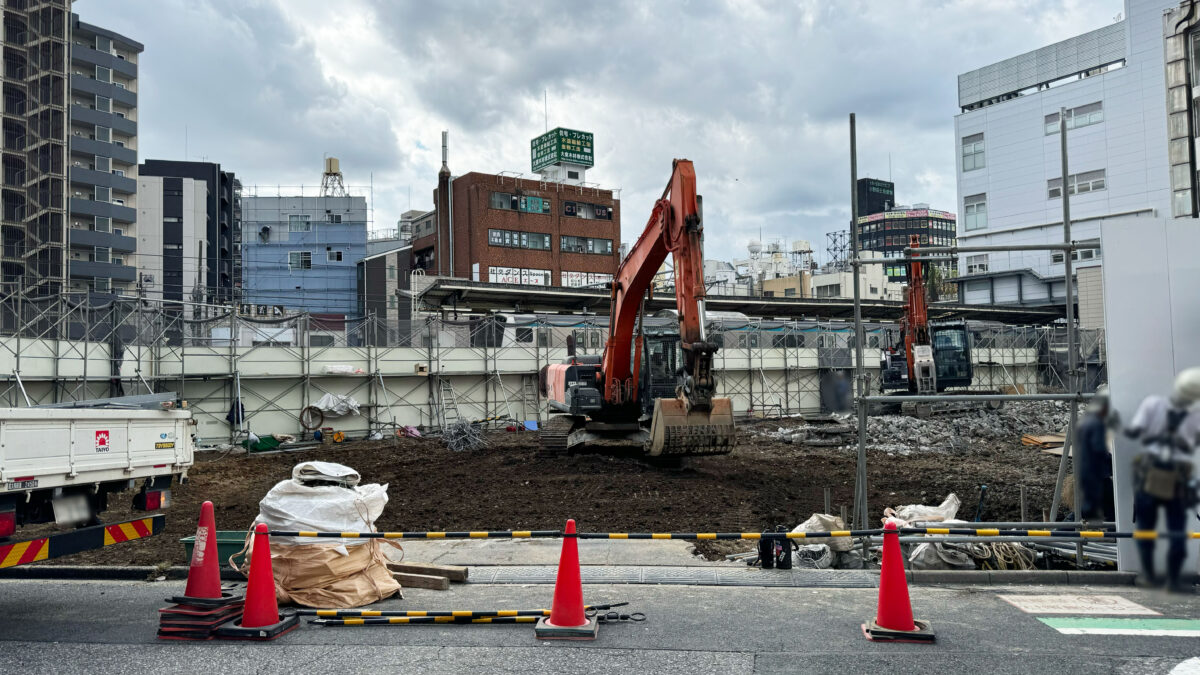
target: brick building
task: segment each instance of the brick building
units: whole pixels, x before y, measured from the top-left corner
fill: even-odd
[[[412,247],[413,269],[424,269],[428,275],[451,276],[486,282],[554,286],[581,286],[612,281],[620,261],[620,203],[612,191],[587,186],[473,172],[451,179],[449,169],[443,164],[434,198],[436,209],[432,228],[414,229]]]

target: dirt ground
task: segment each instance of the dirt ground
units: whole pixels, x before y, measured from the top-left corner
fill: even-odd
[[[174,487],[165,533],[149,540],[110,547],[60,559],[60,564],[186,564],[181,537],[193,535],[201,501],[214,501],[218,530],[246,529],[258,513],[258,501],[276,482],[288,479],[296,462],[319,459],[352,466],[369,482],[388,483],[390,500],[377,526],[381,531],[557,529],[571,516],[586,531],[758,531],[781,524],[792,527],[823,509],[823,488],[831,487],[833,512],[852,508],[855,448],[793,446],[752,432],[775,428],[772,422],[759,422],[742,426],[738,446],[732,455],[689,459],[683,468],[662,468],[631,457],[583,453],[556,459],[537,457],[534,434],[490,432],[488,448],[466,453],[451,452],[435,438],[353,442],[338,446],[280,454],[220,457],[215,453],[199,453],[186,485]],[[937,504],[951,491],[962,499],[961,518],[974,519],[982,483],[989,486],[981,520],[1016,520],[1019,515],[1019,485],[1026,485],[1031,515],[1039,519],[1050,501],[1058,459],[1012,441],[972,441],[966,450],[890,456],[883,452],[868,452],[870,513],[879,515],[885,507],[913,503]],[[113,522],[137,515],[129,512],[127,495],[114,495],[103,520]],[[745,548],[743,542],[701,542],[708,557]]]

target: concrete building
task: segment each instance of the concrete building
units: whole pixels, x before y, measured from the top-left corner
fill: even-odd
[[[359,308],[356,265],[366,254],[368,207],[366,198],[359,196],[327,196],[315,197],[242,195],[243,237],[243,275],[244,285],[241,304],[253,304],[260,308],[257,314],[284,314],[296,312],[356,316]]]
[[[903,301],[904,284],[889,281],[882,264],[863,264],[860,269],[860,297],[865,300],[888,300]],[[812,293],[810,297],[820,299],[853,297],[854,275],[852,271],[835,266],[830,266],[811,275]],[[864,260],[875,260],[883,258],[883,254],[876,251],[864,251],[859,257]]]
[[[856,198],[859,217],[867,216],[886,211],[896,206],[894,182],[873,178],[858,178],[856,185]]]
[[[240,263],[242,257],[234,244],[240,244],[240,183],[232,172],[223,171],[219,163],[164,160],[148,160],[139,167],[140,175],[191,179],[204,182],[207,190],[206,223],[203,231],[206,242],[206,256],[204,274],[204,297],[207,304],[230,304],[235,302],[234,284],[236,263]]]
[[[766,297],[812,297],[812,272],[803,271],[791,276],[765,279],[760,282],[761,294]]]
[[[1168,100],[1164,74],[1164,10],[1178,4],[1178,0],[1126,0],[1124,19],[1078,36],[958,76],[960,114],[955,118],[960,245],[996,245],[1061,243],[1063,239],[1059,119],[1060,109],[1067,110],[1069,173],[1067,189],[1071,197],[1072,239],[1097,245],[1075,253],[1079,269],[1101,265],[1100,226],[1104,221],[1140,217],[1164,217],[1172,212],[1172,187],[1168,163],[1168,119],[1163,102]],[[960,299],[967,303],[1042,304],[1063,302],[1064,258],[1049,252],[965,254],[959,258]],[[1182,210],[1192,209],[1192,193],[1185,188],[1177,192]],[[1174,148],[1187,155],[1187,141]],[[1181,95],[1180,110],[1188,108]],[[1191,179],[1186,169],[1180,178]]]
[[[367,248],[367,257],[388,251],[410,246],[413,239],[414,232],[419,230],[433,232],[436,224],[436,211],[409,210],[402,213],[401,217],[397,222],[397,228],[372,231],[368,233]]]
[[[31,3],[5,2],[0,8],[4,29],[0,77],[3,142],[0,151],[4,179],[0,188],[0,275],[5,291],[36,297],[55,297],[63,293],[66,270],[68,91],[70,15],[68,0]],[[26,324],[10,311],[4,313],[4,330],[9,331]]]
[[[620,205],[612,190],[473,172],[452,179],[444,166],[433,198],[440,207],[431,219],[424,217],[414,223],[413,268],[424,270],[427,275],[450,276],[501,283],[552,286],[583,286],[611,281],[619,265]],[[448,196],[452,195],[453,209],[449,208]]]
[[[953,246],[956,241],[956,214],[930,209],[928,204],[917,203],[911,206],[900,206],[865,216],[860,216],[857,222],[860,247],[864,250],[882,252],[885,258],[903,258],[904,248],[910,244],[910,236],[917,235],[921,246]],[[905,265],[899,263],[884,267],[889,281],[905,282],[907,278],[907,269]],[[943,270],[945,276],[953,276],[956,272],[952,261],[929,263]]]
[[[207,240],[206,234],[208,194],[205,182],[189,178],[140,176],[138,180],[138,221],[137,248],[139,256],[139,281],[144,297],[153,300],[203,302]]]
[[[68,256],[69,292],[133,295],[137,286],[137,134],[138,57],[144,45],[117,33],[82,21],[74,13],[71,17],[71,43],[69,167],[70,182]]]

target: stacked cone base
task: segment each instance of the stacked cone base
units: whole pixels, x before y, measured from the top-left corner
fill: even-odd
[[[240,600],[218,607],[207,607],[179,604],[160,609],[160,622],[157,636],[162,639],[185,640],[210,640],[218,626],[241,618],[243,606]]]
[[[296,613],[287,612],[280,615],[280,620],[274,624],[250,628],[241,626],[241,617],[227,622],[217,628],[214,635],[220,639],[232,639],[266,641],[273,640],[293,630],[299,626],[299,617]]]
[[[549,617],[541,617],[535,626],[535,638],[540,639],[586,640],[594,640],[598,637],[599,621],[594,617],[589,618],[586,623],[580,626],[572,626],[566,627],[549,624]]]
[[[931,643],[935,641],[935,636],[928,622],[913,619],[915,630],[909,631],[887,629],[879,626],[873,620],[861,625],[864,636],[870,641],[892,642]]]

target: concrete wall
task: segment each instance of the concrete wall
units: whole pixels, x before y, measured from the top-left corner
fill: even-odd
[[[1077,282],[1078,314],[1080,328],[1104,328],[1103,289],[1103,279],[1102,268],[1098,266],[1080,268],[1076,274]]]
[[[1109,254],[1105,268],[1104,301],[1110,389],[1113,405],[1127,424],[1142,400],[1150,394],[1169,395],[1175,375],[1186,368],[1200,365],[1200,353],[1195,349],[1200,331],[1200,305],[1194,296],[1200,285],[1200,262],[1194,252],[1200,249],[1200,230],[1192,221],[1160,219],[1150,223],[1142,221],[1105,223],[1103,234]],[[1114,473],[1119,530],[1132,529],[1132,460],[1141,450],[1140,444],[1118,435],[1114,456]],[[1119,555],[1121,569],[1139,569],[1133,541],[1120,540]],[[1198,541],[1189,542],[1190,559],[1184,568],[1196,572]],[[1200,530],[1200,519],[1189,514],[1187,530]]]

